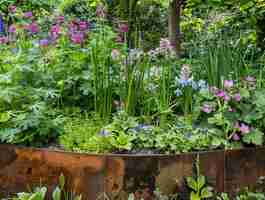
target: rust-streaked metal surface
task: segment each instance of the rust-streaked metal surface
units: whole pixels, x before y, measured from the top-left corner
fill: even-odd
[[[77,194],[82,193],[83,200],[128,200],[129,194],[134,194],[136,200],[154,200],[154,190],[158,187],[163,194],[171,194],[178,193],[184,199],[188,199],[188,192],[185,186],[185,177],[193,175],[194,167],[194,162],[198,158],[200,162],[200,172],[207,177],[207,182],[219,192],[225,191],[234,194],[237,189],[246,186],[255,185],[258,178],[265,175],[265,148],[206,152],[171,155],[117,155],[107,154],[105,155],[72,153],[53,151],[45,149],[39,149],[19,147],[11,145],[0,145],[0,197],[6,197],[17,192],[26,191],[30,188],[42,185],[48,187],[50,192],[58,183],[58,178],[62,172],[67,180],[68,189]]]

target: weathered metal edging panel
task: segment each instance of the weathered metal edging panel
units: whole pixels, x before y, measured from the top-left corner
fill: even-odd
[[[226,191],[233,194],[238,187],[253,185],[260,176],[265,176],[265,148],[255,148],[236,150],[186,153],[174,155],[135,155],[95,154],[73,153],[44,149],[28,148],[11,145],[0,145],[0,196],[5,197],[11,193],[24,191],[28,187],[43,185],[48,186],[50,192],[58,182],[58,178],[62,172],[66,176],[69,188],[76,193],[83,193],[83,200],[103,200],[105,195],[111,200],[128,200],[128,195],[133,192],[138,199],[153,200],[153,190],[158,186],[164,194],[168,194],[178,192],[184,199],[188,199],[184,178],[193,174],[194,162],[198,156],[200,163],[200,170],[207,178],[208,183],[215,188],[218,192]]]

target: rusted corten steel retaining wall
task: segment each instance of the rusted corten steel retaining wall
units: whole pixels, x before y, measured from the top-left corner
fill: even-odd
[[[76,193],[82,193],[84,200],[128,200],[128,194],[133,193],[141,199],[148,200],[152,200],[153,190],[158,187],[164,194],[178,193],[182,195],[183,199],[188,199],[185,195],[184,178],[193,174],[194,161],[199,157],[201,173],[206,176],[210,185],[220,192],[225,191],[232,194],[239,188],[251,185],[255,185],[258,178],[265,175],[265,148],[235,150],[227,151],[219,151],[173,155],[98,155],[61,152],[44,149],[39,149],[19,147],[10,145],[0,145],[0,197],[6,197],[14,193],[24,191],[35,186],[43,185],[48,187],[50,191],[58,184],[58,178],[62,172],[66,177],[68,186]]]

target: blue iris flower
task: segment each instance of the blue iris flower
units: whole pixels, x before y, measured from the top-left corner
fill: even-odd
[[[5,31],[4,26],[4,22],[2,16],[0,16],[0,34],[3,34]]]

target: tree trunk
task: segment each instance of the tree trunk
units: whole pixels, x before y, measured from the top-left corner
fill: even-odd
[[[260,48],[263,52],[265,49],[265,17],[258,19],[257,22],[256,32],[257,38],[257,47]]]
[[[181,1],[179,0],[171,0],[169,3],[168,13],[169,15],[168,21],[169,35],[169,39],[173,47],[177,57],[179,58],[181,53],[181,44],[180,27],[180,23],[181,5]]]

